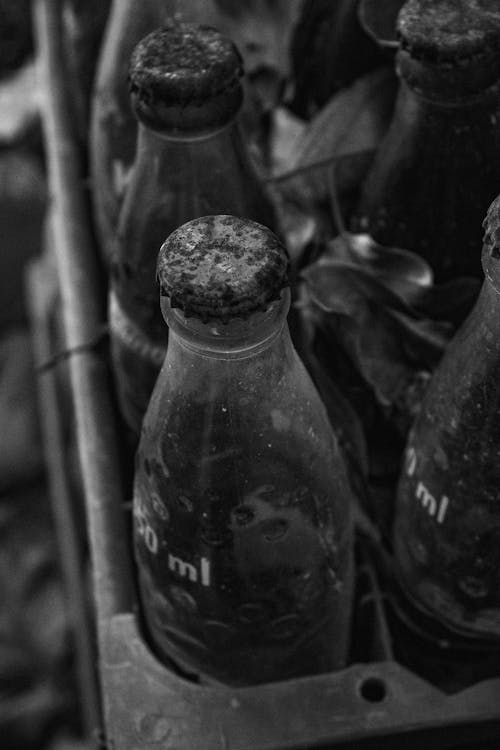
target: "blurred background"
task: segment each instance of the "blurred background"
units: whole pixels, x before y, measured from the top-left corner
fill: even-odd
[[[0,652],[0,744],[3,749],[70,750],[82,747],[79,737],[80,723],[73,672],[72,647],[43,461],[35,391],[35,377],[24,284],[24,274],[27,262],[40,253],[43,218],[47,197],[39,109],[39,103],[30,4],[27,0],[0,0],[0,239],[0,425]]]

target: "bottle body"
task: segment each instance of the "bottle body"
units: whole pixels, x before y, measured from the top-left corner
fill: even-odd
[[[135,46],[143,37],[175,16],[189,21],[211,23],[216,17],[211,0],[182,0],[139,0],[113,0],[98,62],[92,101],[90,140],[90,160],[94,216],[104,260],[109,264],[113,250],[114,236],[121,205],[130,176],[135,154],[137,137],[137,121],[130,104],[128,86],[128,75],[131,54]]]
[[[497,124],[500,119],[500,88],[494,87],[483,95],[469,101],[450,103],[433,101],[414,91],[402,80],[391,127],[377,154],[365,183],[353,223],[353,229],[367,232],[383,245],[399,247],[419,252],[430,264],[438,281],[461,275],[481,276],[481,223],[488,207],[497,193],[500,182],[500,131]]]
[[[257,683],[336,669],[346,664],[353,582],[351,505],[344,467],[324,409],[306,371],[293,348],[281,314],[281,323],[262,343],[226,351],[195,347],[171,328],[168,353],[149,406],[139,446],[134,491],[135,544],[143,609],[148,629],[159,653],[171,658],[186,669],[233,685]]]
[[[329,0],[307,0],[302,4],[300,16],[295,26],[290,48],[295,88],[293,107],[298,114],[309,119],[319,109],[324,106],[330,97],[339,90],[348,86],[356,79],[381,64],[383,59],[379,49],[373,40],[368,37],[359,24],[357,12],[359,3],[354,0],[337,0],[333,3]]]
[[[116,223],[127,180],[128,172],[133,162],[136,142],[136,120],[130,106],[127,83],[128,67],[133,48],[142,37],[162,22],[164,13],[175,12],[177,2],[164,3],[157,0],[142,0],[140,5],[133,0],[113,0],[98,62],[92,102],[89,148],[94,216],[102,253],[107,264],[110,257]]]
[[[439,618],[450,627],[467,635],[500,637],[500,511],[498,503],[500,440],[500,347],[498,343],[499,294],[486,280],[475,308],[449,347],[434,376],[422,406],[422,411],[410,435],[398,492],[394,539],[397,571],[406,591],[416,603]]]
[[[140,126],[137,157],[132,178],[119,220],[112,267],[110,306],[118,314],[110,315],[112,353],[121,412],[133,433],[138,437],[141,424],[162,361],[158,346],[166,353],[166,330],[158,305],[158,291],[155,279],[157,253],[165,237],[186,221],[203,215],[223,213],[251,218],[264,224],[274,226],[274,211],[250,163],[235,122],[211,135],[189,139],[171,139]],[[134,338],[123,336],[124,331],[133,327],[137,334]]]

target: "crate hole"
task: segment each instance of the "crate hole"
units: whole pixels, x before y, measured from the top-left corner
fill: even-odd
[[[359,687],[360,694],[363,699],[371,703],[378,703],[383,701],[387,695],[387,688],[385,682],[381,679],[377,677],[369,677],[362,681]]]

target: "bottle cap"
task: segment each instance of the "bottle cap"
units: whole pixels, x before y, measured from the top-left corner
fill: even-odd
[[[139,120],[155,130],[178,131],[180,136],[192,133],[196,135],[222,127],[233,119],[241,106],[243,95],[240,79],[244,73],[242,59],[234,43],[211,27],[194,25],[171,20],[167,25],[153,32],[140,41],[132,53],[129,75],[129,83],[132,105]]]
[[[400,74],[412,88],[429,97],[444,101],[466,98],[482,92],[500,80],[500,8],[498,0],[407,0],[400,12],[397,23],[400,46],[397,59]]]
[[[186,317],[196,316],[205,322],[210,319],[225,322],[234,317],[246,318],[258,311],[266,310],[270,303],[280,297],[281,290],[288,285],[288,257],[285,248],[274,234],[266,227],[253,221],[228,215],[202,217],[185,223],[171,234],[162,246],[158,257],[157,274],[162,296],[170,297],[170,306],[181,310]]]
[[[482,257],[482,266],[486,277],[498,292],[500,292],[500,194],[492,203],[489,208],[485,219],[483,223],[484,235]]]

